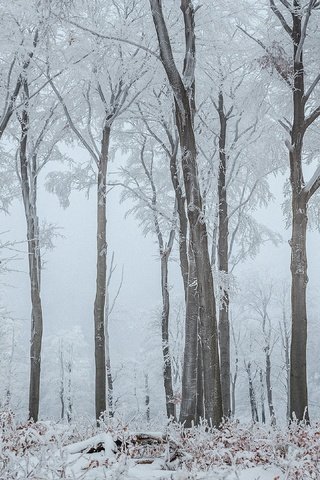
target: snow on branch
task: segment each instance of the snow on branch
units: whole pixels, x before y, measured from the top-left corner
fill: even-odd
[[[319,164],[313,175],[309,181],[305,186],[303,190],[303,192],[305,192],[307,196],[307,200],[309,200],[318,189],[320,186],[320,166]]]

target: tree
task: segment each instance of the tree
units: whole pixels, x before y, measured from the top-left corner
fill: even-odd
[[[100,35],[91,35],[88,40],[87,33],[81,32],[72,39],[76,52],[80,45],[94,54],[88,56],[87,68],[90,73],[89,79],[85,72],[80,85],[80,101],[77,105],[78,117],[73,116],[71,112],[74,107],[73,101],[78,101],[70,94],[69,75],[64,85],[64,92],[55,84],[53,72],[48,76],[50,84],[61,104],[66,118],[72,132],[79,142],[88,152],[96,167],[95,180],[97,191],[97,219],[96,290],[94,306],[96,385],[95,401],[97,421],[106,410],[106,367],[105,316],[107,273],[107,248],[106,225],[107,170],[110,154],[110,144],[111,134],[115,122],[135,100],[143,88],[138,81],[143,77],[146,54],[141,58],[139,49],[115,45],[107,51],[100,45]],[[91,15],[90,19],[94,24],[99,20],[95,14],[98,7],[104,11],[106,17],[110,15],[115,25],[123,27],[126,23],[129,27],[138,13],[134,9],[118,8],[117,1],[107,6],[100,2],[96,2],[92,11],[88,4],[88,11]],[[55,190],[58,186],[51,182],[51,189]],[[100,147],[97,143],[100,136]],[[82,125],[85,117],[85,126]]]
[[[270,8],[282,26],[283,35],[289,40],[284,44],[290,48],[291,52],[280,49],[274,42],[274,48],[266,46],[260,39],[259,43],[265,51],[265,61],[276,70],[289,89],[292,100],[292,120],[285,119],[281,123],[289,137],[286,142],[289,152],[290,184],[291,188],[291,219],[292,231],[290,243],[291,251],[291,275],[292,281],[291,290],[292,330],[290,360],[290,413],[292,418],[309,421],[308,405],[306,351],[307,343],[307,317],[306,290],[308,282],[306,240],[308,220],[308,207],[311,199],[320,186],[320,167],[316,168],[309,181],[305,182],[303,168],[304,160],[308,147],[307,138],[311,127],[320,115],[320,107],[316,102],[316,93],[319,89],[320,73],[310,73],[319,68],[313,63],[315,50],[307,40],[307,35],[311,38],[316,35],[317,23],[315,18],[319,8],[318,2],[314,0],[303,1],[297,0],[282,2],[278,6],[275,1],[270,0]]]
[[[173,93],[175,105],[176,125],[178,130],[182,157],[182,166],[187,203],[188,220],[190,232],[191,246],[195,259],[197,284],[199,296],[200,316],[199,329],[203,370],[203,387],[204,417],[214,425],[219,425],[222,416],[221,388],[214,289],[208,248],[207,229],[203,218],[202,201],[197,166],[197,153],[193,122],[194,115],[195,61],[194,9],[191,1],[181,0],[181,7],[184,20],[186,49],[182,77],[178,70],[173,56],[171,44],[160,0],[150,0],[151,11],[157,35],[160,52],[160,57]],[[193,402],[191,396],[195,391],[187,391],[183,389],[183,397],[187,398],[193,409]],[[189,426],[192,421],[197,421],[195,412],[190,411],[187,416]],[[186,325],[186,339],[190,339],[188,335],[191,325]],[[197,358],[197,351],[191,352],[193,358]],[[203,401],[200,396],[198,402]]]
[[[148,139],[141,131],[135,121],[135,130],[139,130],[135,140],[136,146],[132,145],[132,154],[127,167],[122,169],[123,183],[117,183],[124,186],[123,199],[129,198],[135,201],[135,206],[129,210],[136,214],[144,228],[144,233],[151,231],[156,235],[159,251],[162,304],[161,321],[162,348],[163,360],[163,376],[166,401],[166,411],[168,418],[176,419],[176,411],[174,401],[172,370],[169,337],[170,297],[168,279],[169,260],[174,243],[176,231],[176,208],[175,201],[167,192],[166,183],[168,170],[167,166],[163,161],[163,154],[167,153],[161,150],[159,155],[156,150],[154,138]],[[168,216],[166,212],[171,202],[172,206],[172,216]],[[165,242],[165,232],[168,236]]]

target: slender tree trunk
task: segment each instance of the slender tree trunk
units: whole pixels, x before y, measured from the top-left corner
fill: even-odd
[[[255,422],[259,422],[258,412],[257,407],[256,396],[254,388],[251,370],[251,362],[246,363],[246,369],[248,377],[249,393],[249,397],[251,410],[252,420],[255,424]]]
[[[146,419],[149,424],[150,421],[150,395],[149,382],[149,378],[148,374],[145,374],[145,397],[146,415]]]
[[[266,423],[265,406],[264,384],[263,379],[263,373],[261,368],[260,370],[260,391],[261,399],[260,397],[261,405],[261,420],[264,425]]]
[[[107,383],[107,395],[108,405],[109,417],[113,417],[114,415],[113,394],[113,380],[111,368],[110,354],[109,343],[109,335],[107,329],[106,331],[106,346],[108,346],[106,349],[106,361]]]
[[[169,321],[170,303],[168,285],[168,267],[169,251],[163,250],[161,257],[161,282],[163,306],[162,315],[162,347],[164,364],[163,371],[164,384],[166,400],[166,410],[168,418],[176,419],[176,410],[175,405],[173,402],[173,390],[172,371],[169,344]]]
[[[73,359],[69,358],[66,366],[67,366],[68,381],[67,386],[67,419],[68,423],[70,423],[72,419],[73,408],[72,395],[72,360]],[[71,350],[70,352],[70,357],[71,355]]]
[[[229,271],[228,258],[228,237],[229,231],[226,179],[227,160],[226,151],[227,119],[224,109],[224,99],[221,91],[219,97],[218,110],[220,122],[219,149],[219,168],[218,183],[219,219],[218,242],[218,264],[219,270],[223,277],[227,276]],[[220,353],[221,375],[221,384],[223,408],[223,413],[225,417],[230,417],[230,336],[229,313],[229,296],[228,291],[224,286],[221,290],[221,301],[219,313],[219,341]],[[223,285],[225,285],[226,278],[223,278]]]
[[[266,371],[266,380],[267,398],[270,417],[271,424],[274,425],[276,424],[276,420],[274,407],[273,402],[273,397],[271,379],[271,360],[270,349],[270,345],[267,345],[265,348]]]
[[[105,311],[106,289],[107,250],[106,231],[106,196],[107,190],[106,186],[107,180],[107,170],[109,147],[110,133],[111,127],[106,123],[103,130],[103,134],[101,144],[101,153],[99,158],[98,171],[97,200],[97,265],[96,288],[96,294],[94,306],[95,365],[95,400],[96,418],[98,421],[100,417],[106,410],[106,373],[105,350]]]
[[[62,421],[64,419],[65,411],[64,392],[64,363],[63,348],[63,344],[61,340],[60,345],[59,351],[60,361],[60,387],[59,394],[61,406],[61,415],[60,417]]]
[[[40,293],[40,265],[39,228],[36,204],[36,173],[33,168],[33,163],[29,164],[27,156],[27,149],[29,122],[28,109],[24,109],[21,116],[20,165],[20,173],[22,193],[25,214],[27,225],[27,232],[29,271],[31,294],[32,315],[31,324],[30,367],[29,400],[29,419],[38,420],[40,392],[40,377],[42,336],[43,326],[42,309]],[[24,86],[25,101],[27,102],[28,96],[28,87],[25,81]]]

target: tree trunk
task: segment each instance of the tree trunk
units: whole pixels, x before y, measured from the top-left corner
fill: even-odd
[[[258,412],[257,407],[256,396],[254,388],[251,370],[251,364],[249,361],[246,365],[246,369],[248,377],[249,393],[249,397],[251,410],[252,420],[255,424],[255,422],[259,422]]]
[[[199,419],[198,401],[202,400],[203,395],[199,388],[199,362],[198,354],[200,350],[198,335],[198,320],[199,314],[197,284],[194,255],[189,244],[189,256],[187,247],[188,227],[188,220],[185,208],[185,198],[183,195],[179,180],[176,158],[176,154],[172,154],[170,160],[170,168],[172,183],[174,188],[179,220],[179,245],[180,267],[183,281],[186,307],[185,338],[184,358],[182,380],[182,397],[179,420],[187,429],[197,422],[198,417]]]
[[[27,227],[28,257],[31,292],[32,317],[31,322],[30,368],[29,399],[29,418],[36,422],[38,419],[39,408],[41,353],[43,324],[41,298],[40,295],[40,273],[41,265],[39,241],[39,226],[37,214],[37,199],[36,192],[37,186],[36,177],[36,173],[33,162],[28,163],[27,152],[27,148],[29,124],[29,118],[27,110],[25,108],[22,113],[20,123],[21,123],[20,156],[20,175],[23,201]],[[24,91],[26,103],[28,98],[28,86],[24,81]]]
[[[196,267],[192,252],[190,252],[188,262],[189,268],[186,307],[185,340],[184,356],[182,378],[182,395],[180,413],[180,421],[187,429],[198,422],[197,406],[199,400],[198,381],[198,351],[200,350],[198,344],[198,331],[199,327],[198,322],[199,313],[196,274]]]
[[[306,359],[307,329],[306,295],[307,277],[306,230],[307,232],[307,209],[305,199],[300,195],[299,197],[293,196],[292,213],[293,213],[292,224],[291,255],[291,263],[292,285],[291,291],[292,313],[291,361],[290,364],[290,406],[291,418],[295,418],[299,421],[305,420],[309,422],[308,407],[307,380]]]
[[[147,373],[145,375],[145,400],[146,414],[146,418],[148,424],[150,421],[150,396],[149,381],[149,377]]]
[[[229,231],[226,179],[227,160],[226,151],[227,119],[224,110],[224,101],[222,92],[219,92],[219,99],[218,110],[220,122],[219,149],[219,166],[218,183],[219,219],[218,242],[218,265],[219,271],[223,278],[223,286],[221,290],[221,295],[219,315],[219,340],[220,354],[221,376],[221,384],[223,408],[224,417],[230,417],[230,336],[229,313],[229,297],[228,290],[224,287],[228,270],[228,237]]]
[[[301,17],[298,12],[293,15],[293,27],[292,34],[294,45],[294,63],[293,114],[293,126],[291,134],[290,165],[290,180],[292,192],[292,226],[291,249],[291,273],[292,277],[291,296],[292,319],[291,355],[290,378],[290,410],[291,418],[295,418],[299,421],[305,420],[309,422],[308,406],[306,359],[307,331],[306,288],[308,280],[307,271],[306,237],[307,227],[307,199],[303,190],[304,184],[302,169],[302,155],[303,139],[305,128],[304,77],[304,67],[301,53],[300,58],[296,58],[298,46],[301,38]],[[300,3],[295,2],[298,8]]]
[[[265,347],[266,370],[266,380],[267,398],[270,417],[271,424],[274,425],[276,424],[275,409],[274,411],[273,398],[272,390],[271,377],[271,361],[270,348],[270,344]]]
[[[97,201],[97,265],[96,288],[96,294],[94,306],[94,325],[95,347],[95,402],[96,418],[98,421],[100,417],[106,410],[106,373],[105,350],[105,311],[106,289],[107,248],[106,233],[106,195],[107,169],[109,148],[110,132],[110,126],[105,123],[101,144],[101,151],[99,159],[98,170]]]
[[[169,318],[170,304],[168,286],[168,262],[170,251],[164,250],[161,255],[161,284],[163,305],[162,316],[162,348],[164,364],[163,367],[163,373],[166,402],[166,410],[168,418],[176,419],[176,410],[175,405],[173,402],[173,392],[172,371],[169,344]]]
[[[260,391],[261,399],[260,397],[261,405],[261,420],[264,425],[266,423],[265,406],[264,402],[265,402],[264,388],[263,375],[262,369],[260,369]]]

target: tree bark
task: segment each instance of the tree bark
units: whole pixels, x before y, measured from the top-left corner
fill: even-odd
[[[98,172],[97,197],[97,265],[96,288],[96,295],[94,305],[94,324],[95,346],[95,402],[96,417],[97,421],[106,410],[106,373],[105,350],[105,312],[106,290],[107,249],[106,232],[106,220],[107,168],[111,127],[107,122],[103,129],[101,145],[101,152],[99,157]]]
[[[229,232],[228,211],[226,182],[227,160],[226,150],[227,124],[227,117],[224,111],[224,102],[223,93],[219,92],[218,110],[220,122],[219,147],[219,162],[218,185],[218,197],[219,207],[218,216],[219,220],[218,239],[218,267],[220,272],[224,277],[228,275],[229,268],[228,261],[228,236]],[[223,408],[224,417],[230,417],[230,335],[229,314],[229,297],[228,290],[223,286],[221,290],[221,297],[219,315],[219,337],[221,376],[221,384]],[[225,277],[222,282],[225,284]]]

